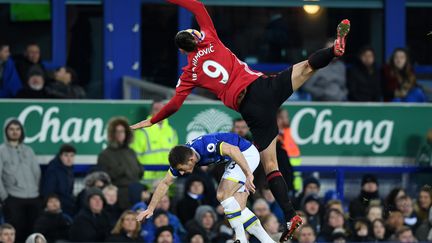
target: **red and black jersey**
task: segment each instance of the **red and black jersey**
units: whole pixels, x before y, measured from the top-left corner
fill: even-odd
[[[237,97],[248,85],[264,74],[260,72],[256,72],[250,69],[247,64],[239,60],[219,39],[211,19],[203,4],[195,0],[169,0],[167,1],[186,8],[194,14],[200,27],[202,38],[198,45],[196,50],[188,54],[188,65],[183,68],[183,72],[178,81],[176,88],[176,94],[164,108],[150,120],[153,124],[169,116],[178,110],[186,98],[192,91],[196,87],[201,87],[209,90],[215,94],[228,107],[238,111]]]

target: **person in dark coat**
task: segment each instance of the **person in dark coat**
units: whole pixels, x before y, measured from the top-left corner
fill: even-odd
[[[128,188],[130,184],[139,182],[143,174],[143,169],[139,162],[135,153],[129,146],[132,139],[132,133],[126,118],[120,117],[115,117],[110,120],[107,133],[108,139],[108,147],[99,154],[97,164],[100,169],[108,174],[112,180],[112,184],[118,187],[119,204],[120,208],[124,210],[132,206],[129,201]]]
[[[74,181],[73,166],[74,161],[76,153],[76,149],[71,145],[65,144],[61,146],[58,154],[51,160],[44,174],[42,179],[41,190],[41,194],[45,197],[51,194],[57,194],[61,202],[63,212],[67,213],[68,215],[73,216],[75,212],[75,200],[73,194]]]
[[[87,204],[85,208],[82,209],[74,219],[69,232],[69,240],[75,242],[104,242],[109,235],[111,230],[109,219],[109,215],[104,211],[104,207],[105,201],[101,190],[96,188],[91,189],[87,190],[87,195],[86,199]]]
[[[114,226],[117,222],[123,212],[118,205],[118,188],[113,185],[109,185],[102,189],[106,203],[104,207],[105,212],[110,216],[110,220],[111,226],[115,227]]]
[[[40,46],[36,43],[32,42],[34,43],[31,43],[27,44],[24,54],[16,58],[16,68],[20,78],[22,81],[26,80],[30,73],[35,71],[40,72],[45,76],[46,70],[46,69],[41,59]],[[23,84],[24,86],[27,84]]]
[[[17,93],[16,98],[29,99],[43,99],[54,98],[47,92],[46,87],[46,82],[42,72],[38,71],[32,71],[25,80],[26,80],[26,85]]]
[[[195,212],[197,208],[201,205],[211,205],[211,200],[209,200],[205,197],[206,193],[205,183],[200,177],[194,176],[190,176],[184,185],[186,189],[184,194],[184,198],[179,201],[177,205],[177,214],[179,218],[183,225],[187,223],[190,220],[194,218]]]
[[[363,176],[361,184],[361,191],[359,195],[350,202],[349,208],[350,218],[354,220],[358,218],[365,217],[367,208],[371,205],[382,205],[382,202],[379,196],[378,187],[378,181],[375,175],[367,174]]]
[[[85,187],[80,192],[77,196],[76,201],[76,212],[78,212],[87,205],[86,199],[87,197],[87,191],[94,189],[92,188],[97,188],[101,190],[106,186],[111,184],[111,180],[109,176],[106,172],[100,171],[94,171],[88,174],[87,174],[85,178],[84,179],[84,183]]]
[[[127,210],[121,215],[111,232],[111,235],[107,238],[106,242],[143,242],[143,241],[140,235],[141,225],[136,219],[137,213],[131,210]]]
[[[381,100],[381,80],[380,73],[377,69],[375,65],[375,53],[372,47],[365,47],[360,50],[358,59],[356,63],[348,70],[347,74],[348,98],[350,101],[371,102],[377,102]]]
[[[44,235],[48,242],[54,242],[58,240],[68,240],[68,232],[70,227],[72,223],[72,218],[66,214],[63,213],[61,209],[61,203],[60,199],[57,195],[53,194],[46,198],[45,210],[41,216],[36,220],[34,228],[34,232],[38,232]]]
[[[61,67],[55,71],[52,76],[52,81],[48,83],[47,88],[46,87],[48,93],[55,98],[64,99],[82,99],[86,97],[86,94],[83,88],[77,85],[78,81],[77,74],[72,68],[68,67]]]

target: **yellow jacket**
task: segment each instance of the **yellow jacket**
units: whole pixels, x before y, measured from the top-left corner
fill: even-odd
[[[178,139],[176,131],[170,126],[168,120],[166,119],[159,124],[155,124],[150,127],[141,129],[134,131],[134,140],[130,147],[134,150],[137,155],[139,162],[143,165],[168,165],[169,163],[168,158],[170,149],[178,144]],[[145,170],[144,174],[143,179],[147,180],[160,179],[164,177],[166,173],[166,171],[157,172]]]

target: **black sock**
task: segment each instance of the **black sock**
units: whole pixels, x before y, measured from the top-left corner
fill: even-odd
[[[267,175],[267,179],[269,187],[271,191],[277,202],[283,211],[284,213],[285,219],[288,223],[296,214],[295,210],[288,196],[289,190],[285,181],[282,175],[279,170],[275,170]]]
[[[332,45],[332,47],[321,49],[315,52],[308,58],[308,62],[312,69],[316,70],[324,67],[328,65],[333,59],[335,57],[334,52],[334,48]]]

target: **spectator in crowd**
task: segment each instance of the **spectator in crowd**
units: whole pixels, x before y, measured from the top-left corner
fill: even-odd
[[[21,123],[16,119],[10,119],[5,122],[4,131],[4,143],[0,145],[0,173],[1,177],[0,184],[0,196],[3,203],[3,209],[6,222],[12,224],[16,229],[16,238],[19,243],[25,241],[25,237],[30,234],[36,219],[40,211],[39,190],[39,186],[41,174],[41,170],[34,152],[31,148],[23,143],[25,138],[24,129]]]
[[[421,222],[428,221],[429,212],[432,206],[432,187],[429,185],[424,185],[420,190],[417,202],[415,206],[415,211],[417,216],[420,221]]]
[[[416,82],[416,78],[412,67],[408,53],[405,49],[401,48],[396,48],[391,56],[388,64],[384,66],[383,71],[384,93],[384,98],[386,101],[409,102],[425,102],[426,100],[425,94],[423,92],[418,86]]]
[[[206,189],[204,185],[204,181],[199,177],[194,176],[190,176],[185,184],[185,191],[184,196],[177,204],[177,214],[182,224],[186,224],[190,220],[194,218],[195,213],[197,209],[200,205],[209,205],[209,200],[204,196]]]
[[[380,74],[375,64],[375,52],[372,47],[366,46],[361,49],[359,53],[357,62],[348,70],[347,75],[348,97],[350,101],[376,102],[381,100],[381,85]]]
[[[205,241],[205,235],[195,232],[193,234],[189,234],[187,238],[188,242],[193,243],[204,243]]]
[[[55,242],[58,240],[68,240],[68,232],[70,227],[72,223],[72,218],[62,212],[61,207],[61,202],[58,196],[54,194],[47,196],[45,206],[44,212],[39,216],[35,223],[34,228],[34,232],[38,232],[43,234],[49,242]]]
[[[129,210],[125,210],[119,218],[111,232],[111,235],[107,238],[106,242],[143,242],[143,241],[140,235],[141,225],[136,219],[137,214],[133,211]]]
[[[391,212],[397,210],[396,205],[396,200],[401,197],[406,195],[405,189],[397,187],[395,188],[393,188],[387,196],[384,203],[384,213],[386,214],[385,217],[387,218],[389,212]]]
[[[333,233],[335,229],[341,229],[346,229],[345,221],[344,216],[339,210],[334,209],[330,209],[330,210],[326,212],[326,214],[324,218],[325,221],[321,230],[322,231],[317,231],[323,239],[328,241],[332,241],[333,237]],[[345,230],[344,231],[345,236],[347,235],[346,234]]]
[[[404,226],[404,219],[403,214],[399,211],[393,211],[389,213],[389,214],[386,221],[386,228],[388,231],[388,233],[392,239],[395,238],[395,234],[398,230]]]
[[[335,229],[334,229],[330,236],[330,242],[337,243],[343,243],[347,242],[348,234],[346,230],[347,229],[341,228],[337,228]]]
[[[346,85],[346,68],[344,63],[339,59],[334,59],[328,66],[317,71],[303,86],[304,91],[310,93],[313,101],[343,101],[347,99],[348,91]],[[333,41],[328,41],[325,45],[327,48],[333,46]]]
[[[60,149],[57,155],[50,161],[46,170],[42,178],[41,189],[41,194],[44,198],[51,194],[56,194],[60,199],[63,212],[71,216],[73,216],[75,212],[75,200],[73,195],[74,181],[73,165],[75,160],[76,150],[72,145],[67,144],[63,144]]]
[[[26,243],[47,243],[47,239],[45,238],[43,234],[39,233],[34,233],[27,237],[27,238],[25,242]]]
[[[416,163],[418,166],[425,167],[432,167],[432,128],[429,130],[427,134],[425,143],[420,147],[416,157]]]
[[[301,226],[298,231],[298,242],[301,243],[315,243],[316,241],[316,234],[313,228],[313,227],[308,224],[305,224]]]
[[[270,189],[266,187],[262,190],[262,194],[264,198],[269,206],[271,211],[276,217],[281,224],[285,223],[285,221],[282,209],[280,207],[276,201]]]
[[[69,232],[69,240],[75,242],[103,242],[109,235],[111,228],[109,216],[104,210],[105,199],[100,189],[92,188],[87,191],[86,203],[87,203],[86,207],[82,209],[74,219]]]
[[[404,224],[408,226],[412,229],[415,230],[417,226],[421,223],[416,214],[414,210],[413,202],[412,201],[411,197],[410,197],[406,195],[401,197],[396,200],[396,205],[397,209],[401,212],[404,218]]]
[[[78,78],[76,72],[72,68],[68,67],[61,67],[54,72],[53,77],[53,81],[48,84],[46,89],[49,94],[54,98],[67,99],[81,99],[85,98],[86,94],[82,87],[75,84],[78,83]]]
[[[22,83],[16,70],[15,65],[13,61],[10,57],[10,53],[9,46],[7,43],[0,40],[0,98],[11,98],[15,97],[18,92],[22,87]]]
[[[277,112],[276,119],[279,133],[277,138],[276,145],[276,153],[279,171],[281,172],[288,187],[289,192],[288,192],[290,196],[293,196],[295,192],[293,183],[294,181],[294,171],[290,159],[287,148],[284,144],[286,138],[284,133],[284,129],[289,125],[289,120],[287,110],[280,108]]]
[[[382,205],[381,200],[379,196],[378,187],[378,181],[375,175],[367,174],[363,176],[361,183],[361,191],[357,198],[356,198],[350,202],[349,209],[350,217],[353,219],[364,217],[366,213],[366,209],[371,205]]]
[[[118,220],[122,213],[122,211],[118,205],[118,188],[113,185],[109,185],[102,189],[102,190],[106,203],[104,206],[104,211],[109,215],[110,221],[111,226],[114,226]]]
[[[372,241],[372,237],[371,239],[369,229],[370,228],[368,219],[363,218],[359,218],[361,219],[357,219],[354,224],[354,230],[353,234],[351,238],[351,241],[356,242],[367,242]]]
[[[15,241],[16,235],[16,231],[14,227],[11,224],[5,223],[1,225],[0,226],[0,242],[5,243],[14,243]]]
[[[16,62],[16,68],[18,73],[21,80],[26,80],[30,73],[34,72],[38,72],[42,73],[43,77],[44,75],[45,77],[46,69],[41,59],[41,54],[40,47],[37,43],[33,42],[28,44],[27,44],[26,48],[24,52],[24,56],[22,58],[18,58]]]
[[[163,226],[157,229],[156,232],[156,243],[173,243],[174,241],[173,230],[171,226],[167,225],[168,226]]]
[[[329,200],[326,205],[326,211],[327,211],[331,209],[335,209],[341,212],[341,213],[345,214],[345,211],[343,205],[341,201],[336,199],[332,199],[334,200]]]
[[[313,177],[307,177],[303,182],[303,189],[301,193],[295,198],[294,203],[294,207],[297,208],[301,208],[301,204],[304,197],[309,194],[316,194],[318,195],[320,191],[320,183],[317,178]]]
[[[307,216],[304,211],[298,210],[296,210],[297,215],[299,215],[302,219],[303,224],[308,224],[307,217]]]
[[[96,171],[88,174],[84,179],[84,183],[85,187],[84,188],[78,195],[76,201],[76,211],[78,212],[82,208],[86,206],[87,204],[86,199],[87,195],[87,191],[91,190],[89,189],[97,188],[101,190],[106,186],[111,184],[111,180],[109,176],[106,172],[100,171]]]
[[[388,239],[387,233],[384,220],[382,219],[375,219],[372,223],[372,234],[374,241],[379,242],[387,241]]]
[[[250,130],[246,122],[243,118],[237,118],[233,120],[233,123],[232,132],[237,134],[246,139],[250,141],[252,141],[252,135],[250,132]]]
[[[417,240],[414,236],[411,228],[404,226],[403,225],[396,233],[396,238],[397,242],[404,243],[413,243],[417,242]]]
[[[185,226],[188,232],[196,232],[205,235],[205,242],[211,241],[216,238],[221,236],[216,227],[216,223],[217,217],[216,213],[212,207],[207,205],[202,205],[197,208],[195,214],[194,219],[189,221]]]
[[[307,218],[308,224],[312,226],[315,232],[320,232],[322,223],[320,210],[321,208],[320,202],[318,196],[315,194],[309,194],[303,198],[302,205],[302,209],[305,213]]]
[[[285,173],[289,175],[289,176],[284,175],[286,182],[289,183],[288,186],[291,184],[294,191],[301,191],[302,181],[301,173],[292,170],[292,166],[300,166],[302,161],[300,149],[294,140],[291,134],[290,121],[289,114],[286,109],[280,108],[277,113],[277,122],[279,133],[278,142],[280,142],[281,150],[279,146],[277,146],[277,153],[281,153],[283,150],[288,156],[289,161],[287,162],[290,166],[286,166]],[[279,158],[281,155],[277,154],[279,164]],[[279,167],[284,166],[282,163]]]
[[[267,216],[271,214],[270,208],[268,204],[264,199],[261,198],[256,200],[255,201],[252,207],[252,210],[258,218],[262,218]]]
[[[261,221],[264,228],[271,238],[276,242],[278,242],[282,234],[283,233],[279,231],[280,225],[279,221],[278,220],[274,214],[270,214],[270,215],[265,216]]]
[[[135,153],[129,146],[132,139],[132,133],[126,118],[120,117],[114,117],[109,121],[107,130],[108,146],[99,154],[97,164],[100,169],[109,175],[113,184],[118,187],[119,203],[120,208],[123,210],[130,208],[128,188],[133,183],[138,183],[143,175],[143,169],[139,162]]]
[[[153,126],[137,130],[134,131],[134,140],[130,146],[134,150],[138,157],[139,162],[143,165],[169,165],[168,158],[170,149],[179,144],[177,134],[173,127],[169,124],[168,119],[165,119]],[[150,180],[161,179],[165,176],[165,172],[157,172],[145,171],[143,179]],[[160,100],[154,100],[151,107],[151,114],[147,117],[150,118],[159,112],[165,104]]]
[[[381,206],[377,205],[372,205],[367,208],[366,213],[367,213],[366,216],[370,223],[377,219],[383,219],[383,210]]]
[[[167,214],[170,225],[174,228],[174,233],[178,234],[180,238],[184,238],[182,237],[186,235],[186,232],[180,220],[176,215],[172,213],[171,208],[171,204],[170,199],[168,195],[164,195],[161,199],[156,207],[156,209],[160,209],[166,212]]]
[[[415,233],[416,238],[420,241],[432,241],[432,208],[430,208],[427,220],[424,220],[422,224],[418,227]]]
[[[156,233],[157,229],[161,227],[170,225],[172,227],[171,223],[168,216],[167,212],[161,209],[157,209],[154,213],[151,220],[147,220],[143,226],[141,234],[145,242],[154,242],[156,238]],[[180,239],[176,233],[172,232],[174,238],[174,242],[179,243],[180,243]]]
[[[43,99],[54,98],[47,92],[46,87],[46,85],[45,78],[42,72],[40,71],[35,70],[35,71],[30,72],[28,76],[25,77],[26,83],[22,89],[17,92],[16,98],[29,99]]]

